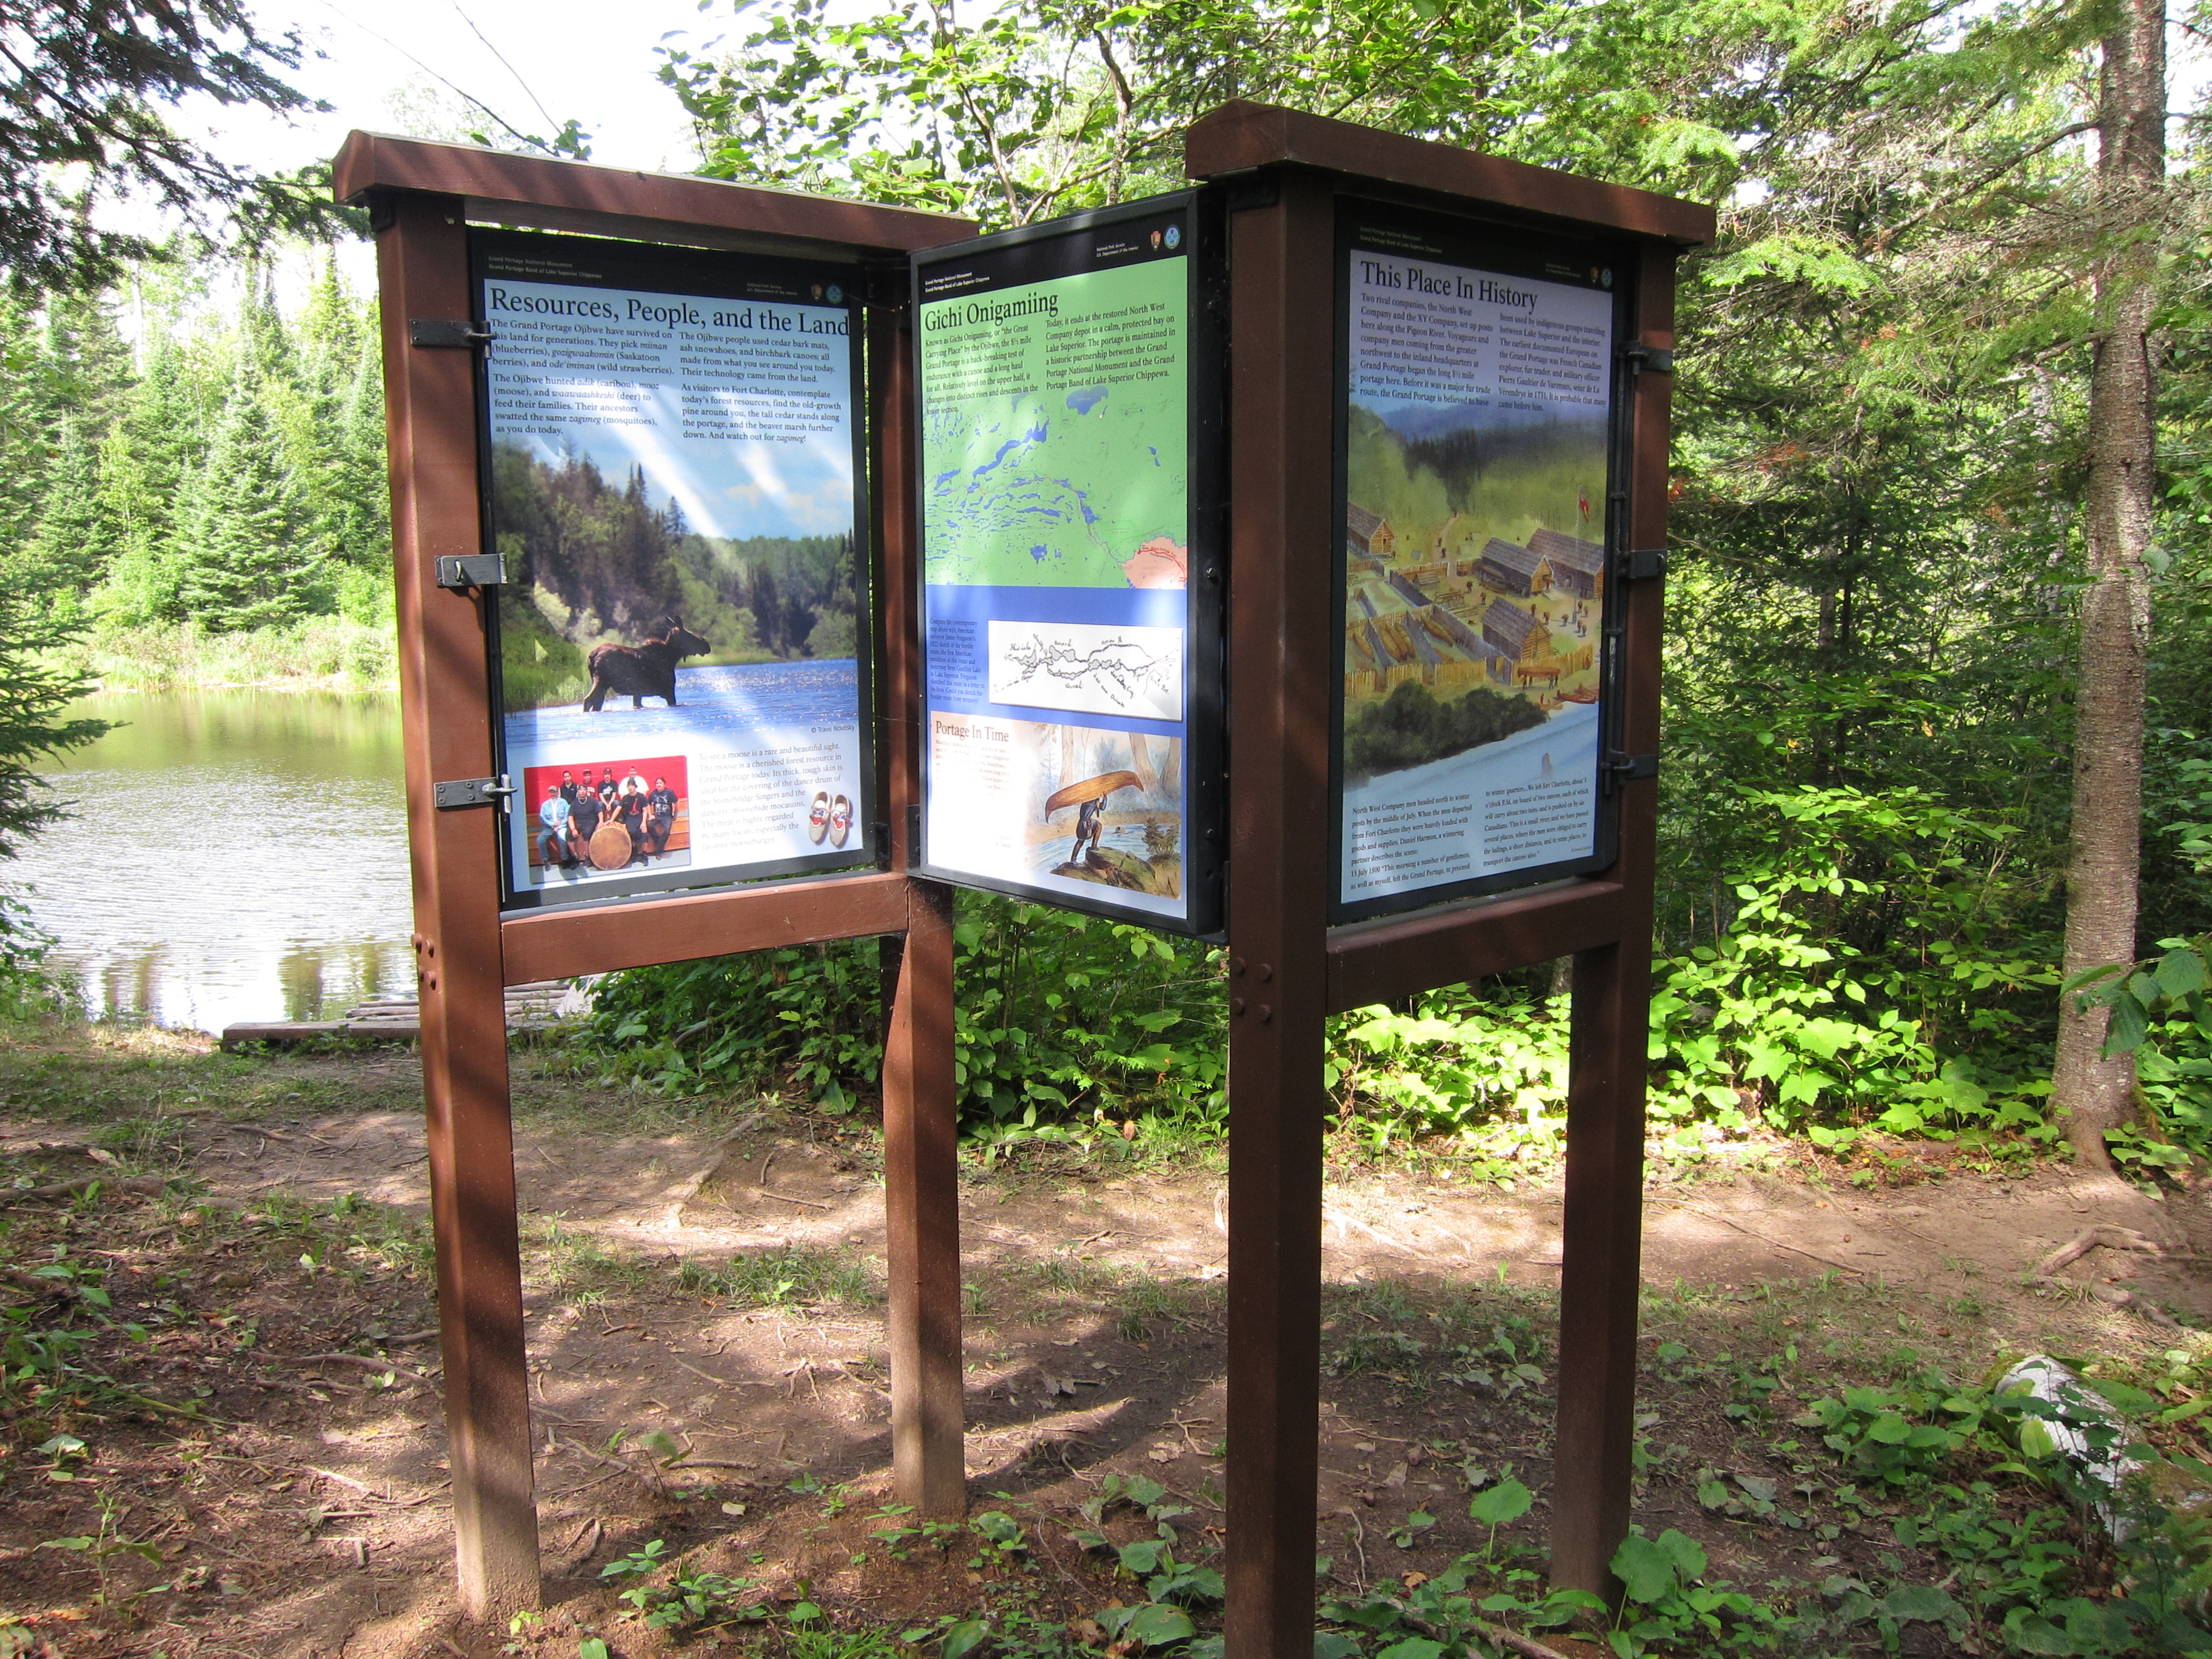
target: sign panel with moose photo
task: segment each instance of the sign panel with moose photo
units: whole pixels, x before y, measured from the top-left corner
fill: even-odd
[[[505,836],[506,902],[513,908],[873,863],[866,600],[859,311],[855,267],[556,236],[486,231],[471,238],[476,295],[489,341],[482,379],[488,533],[507,567],[496,607],[504,769],[516,785]]]

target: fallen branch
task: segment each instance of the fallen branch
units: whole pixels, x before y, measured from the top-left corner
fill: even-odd
[[[2113,1225],[2100,1225],[2091,1228],[2045,1256],[2030,1271],[2030,1279],[2047,1279],[2100,1245],[2112,1249],[2133,1251],[2160,1256],[2166,1255],[2165,1248],[2136,1230]]]
[[[5,1282],[29,1293],[80,1302],[89,1301],[84,1287],[74,1279],[56,1276],[43,1276],[28,1270],[11,1266],[0,1270]]]
[[[1569,1659],[1569,1656],[1559,1650],[1483,1620],[1476,1619],[1471,1621],[1476,1629],[1489,1638],[1529,1659]]]
[[[2136,1230],[2113,1225],[2100,1225],[2089,1229],[2045,1256],[2025,1276],[2025,1283],[2033,1287],[2086,1289],[2093,1297],[2110,1306],[2133,1310],[2156,1324],[2178,1328],[2178,1322],[2160,1307],[2117,1285],[2091,1283],[2084,1285],[2057,1276],[2058,1270],[2075,1262],[2098,1247],[2141,1253],[2167,1259],[2172,1253]]]
[[[109,1193],[155,1195],[165,1189],[165,1179],[155,1176],[118,1178],[111,1175],[94,1175],[70,1181],[14,1190],[0,1189],[0,1202],[9,1203],[63,1198],[73,1198],[96,1186]]]
[[[595,1462],[619,1470],[648,1485],[657,1492],[665,1494],[665,1484],[659,1479],[658,1471],[648,1466],[643,1469],[623,1458],[594,1451],[574,1439],[562,1443],[556,1439],[555,1443],[561,1448],[575,1452]]]
[[[337,1363],[356,1366],[378,1372],[388,1371],[427,1387],[435,1386],[428,1376],[392,1361],[368,1357],[339,1353],[323,1353],[302,1357],[297,1363],[303,1364]]]
[[[373,1486],[356,1479],[320,1467],[301,1464],[296,1467],[340,1486],[357,1492],[375,1501],[395,1508],[415,1507],[431,1501],[436,1498],[442,1486],[427,1493],[406,1499],[398,1499],[375,1490]]]
[[[834,1207],[830,1203],[815,1200],[770,1190],[763,1186],[755,1188],[766,1197],[785,1202],[825,1210]]]
[[[1702,1218],[1717,1222],[1782,1250],[1800,1255],[1856,1276],[1865,1276],[1864,1270],[1832,1257],[1779,1240],[1721,1214],[1705,1211],[1686,1204],[1677,1206]]]

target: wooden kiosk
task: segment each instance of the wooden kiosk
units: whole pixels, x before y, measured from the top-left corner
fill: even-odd
[[[1231,1109],[1227,1628],[1231,1659],[1301,1659],[1310,1651],[1319,1396],[1324,1022],[1328,1015],[1572,954],[1573,1023],[1552,1562],[1554,1583],[1610,1594],[1609,1561],[1627,1527],[1631,1489],[1665,534],[1675,258],[1713,233],[1707,209],[1271,106],[1231,103],[1200,119],[1186,140],[1186,173],[1228,190],[1231,283],[1229,628]],[[1331,684],[1309,665],[1330,663],[1342,616],[1333,580],[1345,516],[1333,495],[1342,371],[1321,319],[1338,313],[1340,210],[1375,202],[1462,217],[1503,239],[1559,234],[1617,247],[1632,321],[1616,346],[1626,450],[1613,460],[1607,546],[1616,592],[1609,638],[1619,722],[1601,758],[1619,823],[1609,864],[1534,888],[1332,927],[1336,879],[1314,809],[1333,794]]]
[[[378,237],[426,1101],[459,1586],[471,1616],[497,1618],[540,1600],[502,987],[710,955],[874,934],[901,942],[883,1076],[895,1477],[900,1497],[939,1516],[965,1512],[950,889],[910,874],[924,793],[921,545],[911,256],[974,234],[964,221],[840,200],[356,134],[336,161],[337,196],[368,205]],[[1185,168],[1224,231],[1225,574],[1226,894],[1231,1094],[1227,1632],[1230,1659],[1306,1659],[1312,1650],[1326,1018],[1332,1013],[1572,954],[1574,1028],[1553,1567],[1556,1583],[1604,1592],[1630,1497],[1674,259],[1712,234],[1711,213],[1678,202],[1268,106],[1231,103],[1190,129]],[[502,908],[503,792],[493,667],[495,556],[486,542],[471,226],[529,227],[659,247],[826,259],[852,273],[864,371],[873,629],[874,868],[535,909]],[[1343,795],[1337,677],[1343,646],[1342,343],[1344,216],[1360,204],[1459,221],[1468,234],[1602,246],[1626,324],[1613,338],[1609,499],[1584,509],[1603,526],[1606,698],[1595,850],[1540,882],[1475,879],[1353,917],[1340,890],[1340,839],[1315,809]]]
[[[483,1620],[540,1602],[503,986],[735,951],[868,935],[902,939],[884,1076],[895,1459],[900,1492],[934,1514],[963,1510],[950,892],[907,878],[908,812],[917,769],[914,654],[909,353],[898,303],[868,307],[866,331],[884,684],[877,755],[884,823],[881,871],[502,916],[496,798],[451,786],[493,779],[496,712],[489,676],[487,586],[462,580],[483,548],[477,372],[468,240],[471,223],[532,227],[665,246],[824,255],[856,272],[902,270],[905,252],[971,232],[966,221],[824,198],[355,133],[335,162],[335,194],[368,204],[377,235],[392,482],[407,790],[422,997],[423,1066],[459,1580],[464,1607]]]

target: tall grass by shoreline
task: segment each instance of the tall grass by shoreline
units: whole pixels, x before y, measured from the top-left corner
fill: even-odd
[[[398,690],[396,634],[390,622],[371,626],[343,617],[317,617],[285,625],[232,632],[210,632],[192,623],[97,628],[70,649],[68,659],[107,691],[245,688],[394,694]]]

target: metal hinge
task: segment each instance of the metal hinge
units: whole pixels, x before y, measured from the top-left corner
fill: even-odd
[[[1609,777],[1620,781],[1656,778],[1658,775],[1660,757],[1657,753],[1630,755],[1616,751],[1608,753],[1602,763],[1603,768]]]
[[[410,343],[414,348],[466,349],[491,341],[494,337],[488,329],[479,329],[471,322],[424,319],[414,319],[410,320]]]
[[[1664,548],[1653,549],[1624,550],[1616,555],[1618,578],[1622,580],[1639,580],[1663,578],[1667,573],[1668,562],[1668,550]]]
[[[503,554],[494,553],[469,556],[441,556],[437,559],[436,585],[442,589],[466,590],[503,584],[507,580]]]
[[[451,810],[503,804],[507,798],[517,793],[506,774],[500,776],[441,781],[434,785],[434,802],[438,810]]]
[[[1670,349],[1648,345],[1639,343],[1629,343],[1619,348],[1620,356],[1637,370],[1672,374],[1674,368],[1674,352]]]

